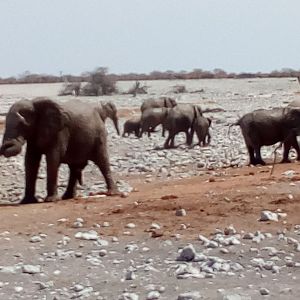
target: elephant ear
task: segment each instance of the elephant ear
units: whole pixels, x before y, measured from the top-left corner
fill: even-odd
[[[199,116],[200,116],[204,115],[202,114],[202,110],[200,106],[195,105],[193,106],[194,114],[194,119],[195,119]]]
[[[209,124],[209,128],[210,126],[211,128],[212,120],[211,118],[207,118]]]
[[[169,108],[170,107],[174,107],[177,106],[177,103],[175,99],[169,98],[168,99],[168,100],[170,104]]]
[[[33,102],[36,118],[36,125],[37,129],[41,131],[44,135],[54,136],[65,127],[68,121],[67,114],[63,110],[61,106],[55,102],[49,99],[45,98],[36,98]]]
[[[117,114],[117,109],[115,104],[110,101],[106,103],[106,105],[109,109],[114,115]]]

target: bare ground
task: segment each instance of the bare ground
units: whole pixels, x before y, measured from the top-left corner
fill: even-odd
[[[300,173],[300,167],[298,163],[290,164],[276,165],[274,175],[270,177],[270,166],[256,168],[248,167],[236,169],[225,169],[215,173],[208,171],[207,175],[187,179],[147,183],[141,178],[133,178],[129,180],[136,190],[126,198],[114,197],[93,197],[86,199],[79,199],[72,200],[21,206],[5,206],[1,208],[0,213],[1,222],[0,231],[8,230],[20,233],[31,234],[39,231],[48,234],[53,230],[48,224],[56,224],[58,219],[66,218],[71,221],[57,227],[60,233],[67,234],[70,229],[70,223],[79,217],[85,219],[87,227],[109,220],[111,226],[100,233],[104,235],[123,235],[127,223],[133,222],[138,226],[130,232],[135,235],[150,234],[146,232],[152,222],[158,223],[163,226],[161,232],[156,232],[158,236],[168,237],[180,231],[180,224],[185,223],[188,227],[184,234],[184,238],[195,238],[199,233],[204,234],[212,233],[217,228],[222,228],[231,224],[241,230],[253,231],[258,230],[271,232],[283,227],[290,228],[294,225],[299,223],[300,208],[299,204],[300,198],[300,176],[295,176],[289,179],[281,174],[291,168],[295,171]],[[257,222],[261,211],[266,209],[273,211],[280,209],[288,214],[287,223]],[[177,208],[185,208],[187,216],[174,217]]]

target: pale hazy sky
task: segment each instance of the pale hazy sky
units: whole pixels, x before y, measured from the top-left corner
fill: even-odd
[[[177,71],[198,68],[209,70],[216,68],[237,72],[248,71],[269,71],[286,67],[300,70],[300,0],[122,0],[0,0],[0,76],[17,75],[27,70],[40,73],[59,74],[59,72],[77,74],[102,66],[108,67],[109,71],[117,73],[161,71],[172,70]]]

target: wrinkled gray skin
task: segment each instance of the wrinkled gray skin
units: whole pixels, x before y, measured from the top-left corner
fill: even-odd
[[[265,166],[265,162],[262,160],[260,150],[262,146],[272,145],[278,142],[283,142],[284,148],[282,163],[290,162],[288,157],[290,148],[294,147],[297,152],[297,160],[300,160],[300,151],[296,136],[296,135],[300,133],[300,109],[286,108],[275,108],[270,110],[264,109],[259,109],[245,115],[232,125],[239,125],[243,134],[248,151],[250,160],[250,164],[255,165],[260,164]]]
[[[70,175],[67,188],[62,198],[65,199],[74,198],[76,191],[76,185],[81,176],[81,172],[89,160],[94,162],[100,169],[105,179],[109,194],[113,194],[118,193],[117,189],[112,177],[107,149],[106,130],[103,122],[95,108],[88,104],[78,101],[72,101],[62,104],[58,104],[51,100],[46,98],[37,98],[32,101],[26,100],[19,101],[12,105],[6,117],[6,125],[2,145],[0,149],[0,154],[6,157],[14,156],[20,153],[23,145],[27,140],[27,145],[25,157],[25,195],[21,202],[24,204],[37,202],[35,195],[35,187],[41,156],[45,153],[47,166],[47,196],[45,201],[52,201],[57,200],[57,184],[58,168],[61,163],[67,163],[70,169]]]
[[[300,108],[300,98],[296,99],[290,103],[288,105],[288,107],[294,108],[292,107],[296,108],[294,107]]]
[[[195,120],[193,124],[193,127],[196,134],[198,138],[198,145],[201,146],[205,146],[210,144],[211,136],[209,130],[211,123],[212,122],[210,118],[207,118],[203,116],[199,115]]]
[[[109,118],[113,121],[114,125],[118,135],[120,135],[119,124],[118,122],[117,109],[114,103],[110,102],[102,103],[104,102],[99,102],[96,106],[97,111],[99,112],[100,116],[104,123],[105,123],[106,119]]]
[[[178,104],[177,106],[169,110],[168,115],[164,124],[165,129],[169,131],[168,136],[164,144],[164,148],[173,148],[175,147],[174,143],[175,135],[181,132],[185,132],[186,136],[186,142],[189,146],[192,144],[194,129],[193,124],[198,116],[202,116],[202,112],[200,107],[196,105],[184,104]]]
[[[149,133],[153,132],[158,125],[162,125],[162,135],[164,138],[165,134],[165,128],[164,124],[168,115],[170,108],[162,107],[164,108],[150,108],[143,111],[141,118],[141,126],[140,137],[142,136],[144,132],[148,132],[148,138],[152,135]]]
[[[177,104],[176,100],[169,97],[161,97],[158,99],[148,99],[143,102],[141,106],[141,112],[145,111],[146,109],[153,108],[160,108],[164,107],[169,108],[175,107]]]
[[[128,136],[132,133],[134,133],[136,137],[139,137],[140,132],[141,118],[139,117],[135,117],[130,119],[126,121],[125,120],[124,126],[123,137]]]

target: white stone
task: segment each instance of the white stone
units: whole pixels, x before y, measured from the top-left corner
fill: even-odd
[[[194,292],[189,292],[183,293],[179,295],[178,294],[177,300],[197,300],[202,298],[201,294],[197,291],[192,291]]]
[[[39,265],[23,265],[22,268],[22,272],[25,273],[32,274],[36,274],[41,272],[41,266]]]
[[[75,238],[85,240],[97,240],[99,237],[97,232],[92,230],[91,231],[85,232],[78,232],[75,234]]]
[[[196,254],[196,252],[192,244],[185,246],[181,251],[179,257],[176,259],[179,261],[191,261],[195,258]]]
[[[267,210],[265,210],[261,212],[261,216],[259,220],[260,221],[274,221],[278,222],[278,214]]]

